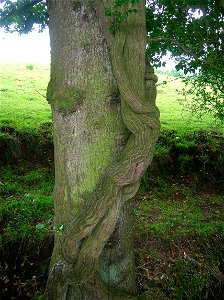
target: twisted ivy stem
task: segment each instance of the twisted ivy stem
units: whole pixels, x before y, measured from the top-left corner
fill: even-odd
[[[130,130],[131,134],[120,156],[110,165],[98,184],[92,198],[88,200],[84,207],[66,228],[64,233],[61,238],[61,247],[63,259],[68,266],[72,266],[75,276],[80,284],[90,279],[95,270],[98,259],[105,245],[114,231],[116,225],[120,214],[120,210],[124,202],[130,200],[136,193],[139,187],[141,177],[151,162],[153,157],[154,149],[159,133],[159,113],[155,104],[156,94],[156,89],[155,84],[157,80],[150,65],[145,65],[145,41],[139,33],[139,28],[143,27],[139,22],[139,16],[132,14],[113,36],[107,32],[107,36],[110,36],[109,44],[111,53],[113,72],[117,82],[121,100],[121,111],[124,124]],[[135,83],[135,75],[131,76],[128,56],[133,38],[129,36],[132,30],[135,35],[135,44],[137,58],[132,60],[134,63],[133,70],[140,74]],[[100,16],[102,15],[99,3],[103,4],[103,0],[97,2],[95,7],[101,22],[104,31],[107,31],[104,20]],[[70,275],[71,283],[77,284]],[[140,5],[144,7],[144,0]],[[142,65],[136,65],[142,61]],[[69,267],[69,273],[71,273],[71,268]]]

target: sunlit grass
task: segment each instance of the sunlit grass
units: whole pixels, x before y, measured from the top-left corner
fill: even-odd
[[[41,125],[51,122],[51,114],[50,107],[46,100],[46,91],[49,78],[49,66],[33,65],[27,65],[23,64],[13,65],[15,64],[10,65],[0,64],[0,103],[1,107],[0,122],[4,125],[15,127],[19,130],[26,130],[31,131],[39,129]]]
[[[212,116],[206,115],[200,119],[192,111],[188,111],[184,108],[183,104],[185,99],[181,92],[184,86],[180,78],[174,77],[158,74],[159,79],[157,89],[157,104],[160,110],[160,115],[161,127],[165,129],[170,129],[183,133],[191,131],[202,130],[223,130],[223,128],[217,120],[216,122]]]
[[[47,102],[45,97],[50,74],[50,69],[48,65],[24,64],[0,64],[0,89],[1,109],[0,122],[4,125],[16,127],[19,130],[38,130],[43,124],[51,122],[51,113],[50,106]],[[195,118],[193,114],[183,109],[181,103],[185,98],[179,94],[183,86],[179,78],[158,74],[159,79],[158,84],[157,104],[160,110],[161,116],[161,125],[162,129],[171,129],[177,131],[181,134],[187,131],[193,131],[202,129],[215,130],[222,130],[221,124],[216,124],[212,117],[206,116],[202,119]]]

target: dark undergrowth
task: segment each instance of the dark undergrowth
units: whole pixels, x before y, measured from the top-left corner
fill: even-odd
[[[223,188],[212,187],[212,184],[206,185],[197,185],[188,178],[182,176],[179,178],[148,175],[145,179],[137,198],[135,211],[137,231],[136,232],[136,253],[139,287],[143,291],[150,287],[157,287],[161,289],[172,299],[199,299],[222,300],[224,289],[224,223],[223,219],[224,213],[224,192]]]
[[[1,197],[0,208],[1,211],[0,226],[0,291],[1,299],[31,299],[35,292],[42,291],[46,281],[47,269],[52,251],[53,243],[53,235],[52,224],[53,208],[52,193],[54,177],[53,170],[48,167],[35,164],[23,164],[19,163],[18,165],[8,165],[1,167],[0,186]]]
[[[139,290],[142,292],[150,288],[159,288],[171,299],[198,299],[219,300],[223,299],[224,289],[224,193],[223,185],[224,179],[224,139],[222,135],[214,132],[198,131],[179,136],[175,131],[162,131],[157,147],[155,158],[152,166],[144,176],[136,202],[135,213],[136,221],[135,248]],[[1,156],[0,197],[0,299],[38,299],[43,292],[46,281],[49,262],[52,251],[54,230],[52,226],[53,208],[52,194],[54,177],[53,164],[53,148],[50,124],[42,127],[40,134],[34,135],[24,132],[17,132],[16,128],[2,128],[0,139]]]
[[[1,159],[0,161],[1,165],[14,164],[23,163],[21,162],[34,164],[36,163],[41,165],[48,166],[53,164],[53,150],[52,127],[52,123],[47,123],[42,125],[38,131],[23,131],[19,130],[15,127],[11,126],[7,126],[7,122],[4,122],[0,129],[0,147]]]

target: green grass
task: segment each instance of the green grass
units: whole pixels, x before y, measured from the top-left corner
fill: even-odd
[[[51,122],[51,114],[50,107],[45,98],[47,86],[49,79],[49,66],[45,65],[30,64],[0,64],[0,84],[1,112],[0,121],[3,125],[16,127],[20,131],[37,131],[43,124]],[[211,117],[207,116],[200,120],[191,113],[185,111],[180,102],[185,100],[179,93],[183,86],[179,78],[158,74],[159,79],[158,86],[157,104],[161,113],[161,126],[165,129],[172,129],[177,131],[181,134],[187,131],[193,131],[203,129],[223,130],[222,126],[214,121]]]
[[[0,185],[1,204],[0,227],[1,228],[0,233],[1,239],[3,243],[7,241],[17,241],[23,238],[29,238],[33,241],[45,236],[51,227],[53,211],[53,207],[52,194],[54,178],[52,171],[48,169],[42,168],[34,170],[28,166],[21,165],[14,169],[10,166],[1,168]]]
[[[162,129],[171,129],[177,131],[180,135],[190,131],[195,131],[203,129],[206,130],[223,131],[223,127],[218,120],[214,120],[211,115],[204,115],[204,117],[200,119],[192,112],[186,110],[182,104],[185,100],[183,95],[180,93],[184,85],[178,77],[167,76],[162,74],[157,74],[158,78],[157,95],[157,104],[160,110],[160,114],[161,126]]]
[[[46,100],[46,91],[49,78],[49,66],[45,66],[29,64],[30,65],[20,64],[0,64],[0,99],[1,108],[0,123],[6,126],[15,127],[20,131],[38,131],[43,124],[51,122],[51,114],[50,107]]]

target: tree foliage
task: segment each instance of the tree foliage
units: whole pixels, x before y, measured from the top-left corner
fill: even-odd
[[[41,31],[46,27],[48,23],[47,0],[19,0],[15,1],[7,0],[3,1],[3,6],[0,10],[0,26],[11,32],[16,31],[22,34],[24,33],[28,33],[37,28]]]
[[[186,74],[189,72],[194,73],[198,68],[205,69],[212,69],[218,72],[222,70],[222,60],[224,52],[223,37],[224,37],[223,24],[224,19],[223,14],[224,11],[219,1],[195,0],[187,0],[183,1],[173,0],[159,0],[153,1],[149,0],[147,10],[147,27],[149,35],[149,53],[154,62],[160,67],[161,59],[169,50],[177,62],[177,69],[184,70]]]
[[[222,125],[224,122],[224,92],[223,87],[224,83],[223,78],[223,74],[218,74],[214,73],[206,71],[208,72],[202,71],[197,74],[181,78],[185,84],[185,86],[181,92],[185,97],[185,99],[182,104],[188,110],[196,117],[203,118],[205,113],[212,113],[215,119],[221,121]]]
[[[187,76],[184,80],[186,86],[184,90],[184,95],[193,95],[193,101],[187,98],[187,106],[193,108],[194,112],[211,112],[222,121],[224,120],[224,75],[223,68],[224,46],[224,25],[224,6],[222,1],[216,0],[187,0],[183,1],[175,0],[149,0],[147,10],[147,27],[149,39],[148,54],[154,65],[159,67],[163,65],[162,59],[169,51],[176,62],[176,70],[182,70]]]
[[[198,68],[204,71],[208,70],[218,73],[224,70],[222,65],[224,50],[223,42],[224,36],[223,24],[224,20],[224,8],[221,0],[171,0],[146,0],[146,6],[147,28],[149,39],[148,53],[152,62],[157,67],[161,66],[162,58],[170,51],[177,63],[176,70],[184,70],[184,74],[191,73],[195,73]],[[48,25],[47,0],[19,0],[15,1],[9,0],[3,0],[4,5],[0,10],[1,26],[10,31],[17,31],[21,33],[27,33],[31,31],[38,25],[41,30]],[[111,11],[106,11],[106,15],[113,18],[114,22],[118,23],[125,19],[129,14],[137,11],[137,5],[140,0],[115,0]],[[131,3],[134,8],[122,12],[121,7]]]

